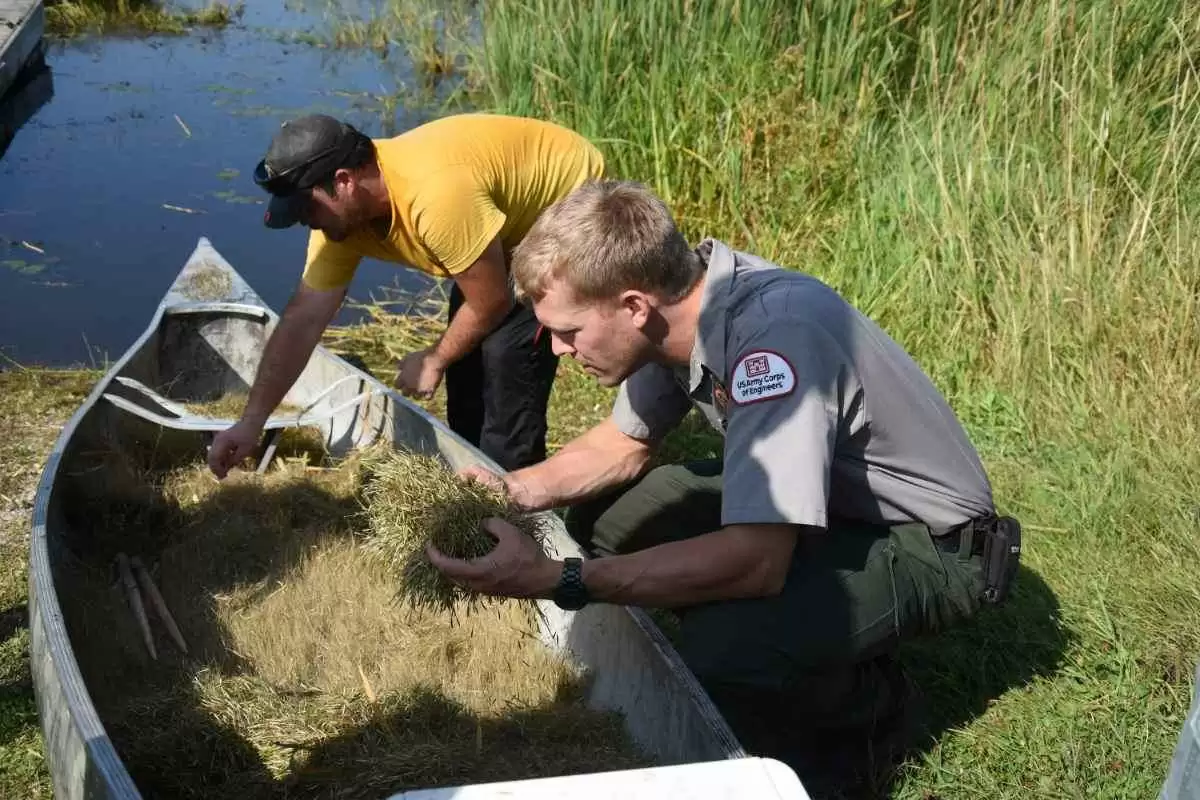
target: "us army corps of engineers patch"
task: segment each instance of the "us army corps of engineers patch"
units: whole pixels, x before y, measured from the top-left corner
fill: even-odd
[[[789,361],[782,355],[773,351],[759,350],[744,355],[735,365],[731,379],[732,389],[730,396],[737,405],[745,405],[790,394],[795,388],[795,372]]]

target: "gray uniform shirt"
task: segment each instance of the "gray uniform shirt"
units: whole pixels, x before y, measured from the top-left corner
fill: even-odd
[[[690,367],[676,370],[655,363],[641,368],[621,386],[612,414],[623,433],[642,439],[660,439],[695,406],[724,437],[722,524],[782,522],[827,527],[830,515],[876,523],[924,522],[938,532],[993,510],[991,487],[977,453],[945,399],[911,357],[879,327],[819,280],[735,250],[710,238],[696,248],[708,266],[699,324]]]

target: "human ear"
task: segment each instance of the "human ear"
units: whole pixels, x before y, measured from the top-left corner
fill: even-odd
[[[332,183],[335,197],[343,193],[350,193],[353,191],[355,182],[353,173],[347,169],[342,168],[337,170],[334,174]]]
[[[628,314],[632,323],[639,328],[645,327],[650,318],[653,308],[649,297],[640,291],[629,290],[620,294],[619,303],[621,310]]]

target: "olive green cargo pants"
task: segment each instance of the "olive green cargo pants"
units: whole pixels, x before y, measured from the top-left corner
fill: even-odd
[[[749,750],[784,758],[789,747],[828,738],[834,730],[858,735],[878,724],[902,693],[888,669],[890,656],[902,638],[939,631],[972,616],[979,608],[984,579],[980,556],[956,552],[957,543],[939,548],[926,525],[908,524],[889,527],[837,520],[817,539],[797,546],[783,591],[774,597],[717,602],[675,610],[681,620],[676,647]],[[592,555],[601,557],[631,552],[717,530],[721,523],[721,464],[719,460],[657,467],[633,485],[569,510],[565,519],[572,536]]]

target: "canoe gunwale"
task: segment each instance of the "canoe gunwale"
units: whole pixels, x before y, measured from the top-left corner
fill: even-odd
[[[165,306],[160,304],[143,332],[98,382],[61,431],[47,460],[35,496],[31,528],[29,582],[31,639],[31,667],[34,671],[34,688],[44,735],[49,739],[45,721],[48,711],[37,669],[35,644],[44,633],[44,644],[66,701],[68,722],[83,748],[89,751],[85,766],[94,763],[100,772],[99,779],[114,792],[110,797],[141,798],[140,794],[100,720],[74,654],[57,595],[49,553],[47,528],[50,499],[61,461],[82,420],[98,403],[115,378],[156,333],[164,316]],[[50,769],[56,796],[73,794],[68,786],[62,786],[62,771],[72,765],[52,764]],[[51,756],[54,743],[47,741],[47,756]]]

